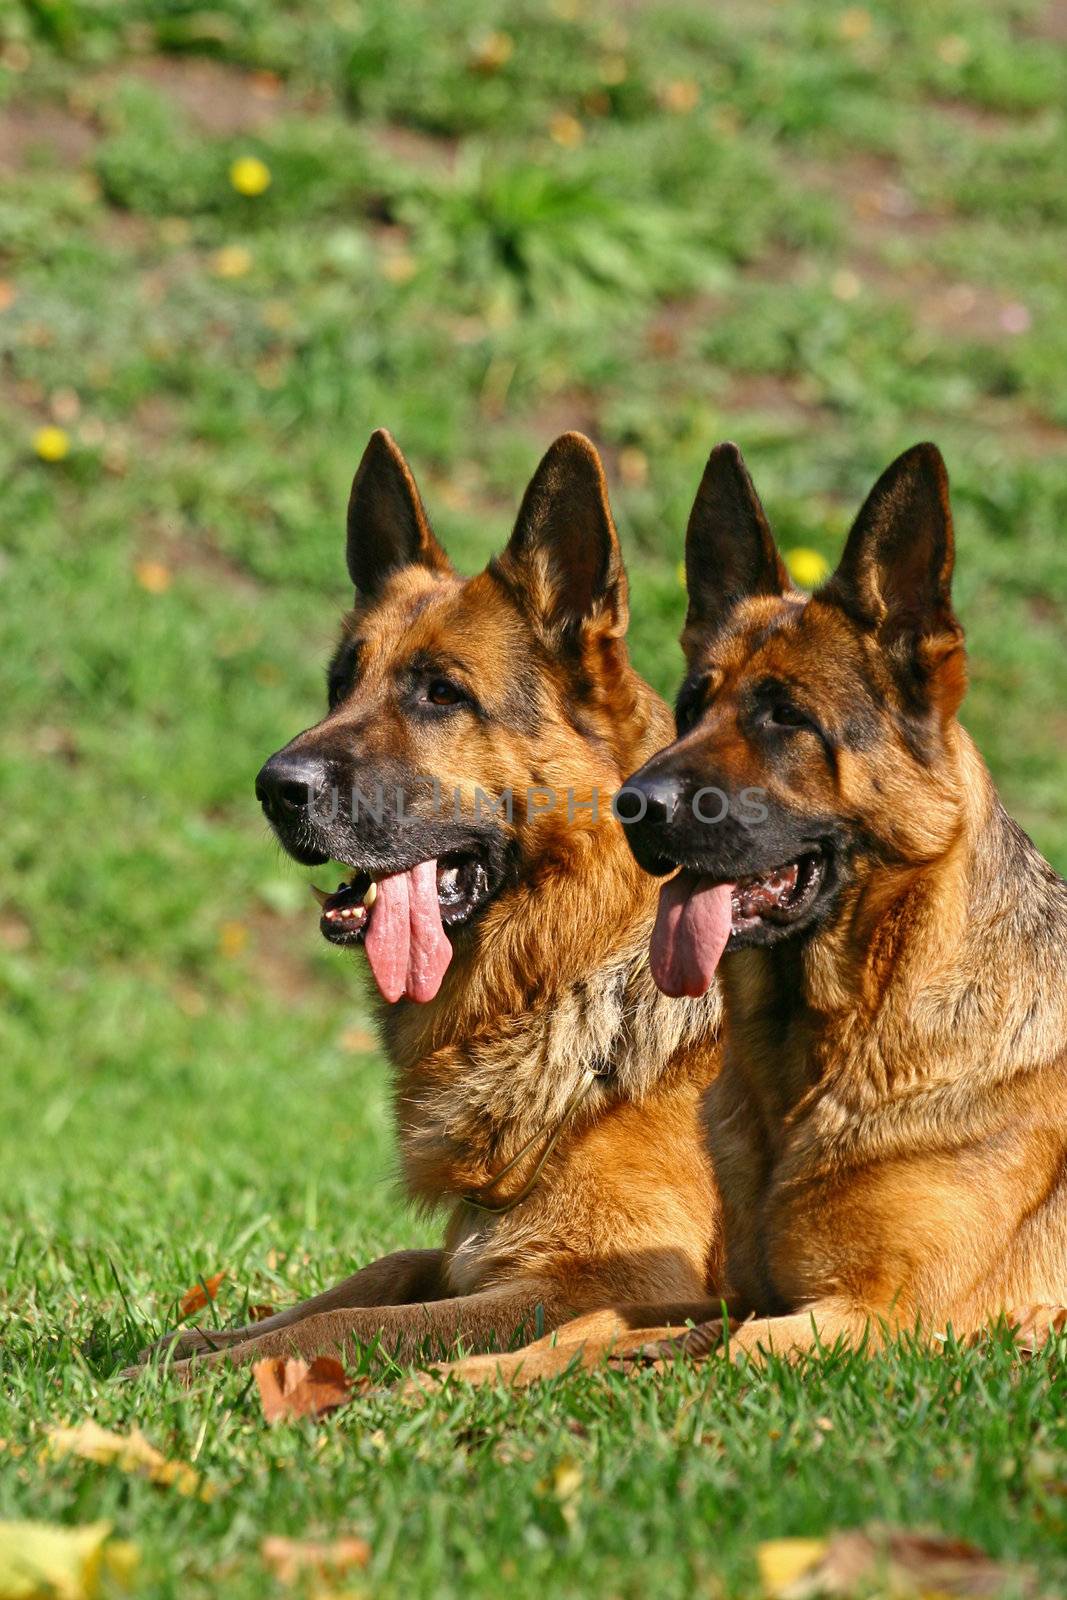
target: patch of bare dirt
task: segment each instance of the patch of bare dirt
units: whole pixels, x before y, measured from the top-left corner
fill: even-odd
[[[1010,290],[953,278],[919,260],[902,264],[890,263],[872,253],[859,253],[849,256],[836,275],[844,298],[872,288],[887,300],[904,304],[911,310],[917,326],[944,335],[986,342],[998,342],[1025,334],[1033,326],[1030,310]]]
[[[145,534],[139,542],[138,555],[146,561],[162,564],[169,574],[188,573],[209,578],[215,585],[252,598],[261,593],[261,585],[254,575],[217,547],[209,533],[178,535],[171,528],[146,524]],[[169,411],[159,419],[159,429],[167,430]],[[155,442],[160,444],[167,435],[166,430],[156,433]]]
[[[387,124],[367,129],[369,138],[382,154],[391,159],[442,174],[450,174],[455,168],[460,148],[458,140],[434,136],[413,128],[395,124]]]
[[[903,265],[886,259],[888,247],[902,240],[932,241],[955,220],[950,212],[924,209],[907,187],[895,164],[886,158],[861,153],[838,162],[803,161],[794,165],[799,181],[833,196],[847,209],[848,252],[837,274],[843,299],[871,287],[887,299],[908,305],[919,326],[940,334],[984,341],[1003,341],[1029,332],[1032,322],[1030,310],[1008,289],[952,278],[918,258]],[[976,108],[957,106],[954,113],[978,120],[987,135],[1007,125],[1006,120]]]
[[[993,434],[1012,456],[1028,459],[1043,459],[1053,455],[1067,454],[1067,428],[1016,401],[1002,400],[985,400],[976,410],[976,419]]]
[[[659,306],[649,319],[645,334],[645,344],[649,354],[658,359],[671,359],[681,351],[692,336],[697,335],[723,311],[727,299],[723,295],[703,294],[684,299],[668,301]]]
[[[823,409],[807,391],[806,381],[803,377],[791,378],[770,374],[731,373],[722,406],[731,413],[758,413],[808,423],[817,417]]]
[[[887,158],[865,153],[858,153],[845,159],[829,161],[804,158],[790,163],[799,182],[842,203],[847,210],[852,238],[858,247],[875,246],[901,234],[930,236],[945,226],[950,214],[924,209],[908,188],[895,163]]]
[[[248,72],[214,60],[177,56],[159,56],[133,62],[122,67],[122,76],[145,83],[173,102],[192,122],[209,135],[223,137],[255,132],[266,126],[284,110],[290,110],[297,102],[276,74],[265,72]]]
[[[594,397],[583,390],[563,390],[546,398],[530,412],[523,415],[524,429],[536,440],[543,440],[545,449],[551,441],[563,433],[574,430],[596,438],[600,427],[597,405]]]
[[[1026,32],[1032,36],[1059,44],[1067,44],[1067,0],[1050,0],[1042,12],[1027,25]]]
[[[336,1004],[336,985],[324,979],[306,953],[310,948],[316,924],[312,899],[309,892],[307,921],[298,917],[283,917],[265,909],[252,911],[246,920],[249,932],[250,959],[263,990],[290,1003],[308,1002],[316,998]],[[354,985],[357,980],[354,972],[345,975]]]
[[[935,99],[927,103],[944,118],[971,133],[976,134],[988,140],[1014,132],[1022,119],[963,100]]]
[[[22,104],[15,102],[0,108],[0,170],[15,172],[40,164],[55,167],[84,168],[95,144],[97,135],[90,123],[63,106],[53,103]]]

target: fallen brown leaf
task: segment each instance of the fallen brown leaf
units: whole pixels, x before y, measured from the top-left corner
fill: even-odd
[[[221,1271],[198,1283],[186,1291],[181,1297],[179,1304],[179,1316],[183,1319],[206,1307],[209,1301],[215,1300],[220,1286],[226,1277],[226,1271]]]
[[[873,1524],[868,1528],[834,1533],[825,1540],[793,1539],[771,1541],[757,1547],[757,1561],[765,1594],[772,1600],[814,1600],[819,1597],[851,1597],[876,1585],[876,1593],[891,1595],[898,1600],[992,1600],[1011,1584],[1014,1595],[1034,1595],[1034,1579],[1028,1570],[996,1562],[976,1546],[939,1533],[920,1533]]]
[[[28,1521],[0,1521],[0,1600],[95,1600],[103,1573],[125,1586],[138,1562],[138,1547],[125,1541],[110,1541],[111,1525],[108,1521],[73,1527]]]
[[[1060,1305],[1036,1304],[1030,1306],[1012,1309],[1008,1314],[1008,1321],[1013,1327],[1015,1344],[1021,1355],[1028,1357],[1034,1355],[1056,1334],[1067,1328],[1067,1307]]]
[[[282,1583],[292,1584],[308,1573],[323,1578],[330,1578],[356,1567],[366,1567],[372,1552],[366,1541],[354,1536],[344,1537],[331,1541],[306,1541],[272,1534],[262,1540],[261,1553],[264,1562]]]
[[[340,1360],[322,1355],[309,1364],[294,1358],[274,1358],[257,1363],[252,1367],[266,1419],[270,1424],[283,1419],[323,1415],[347,1403],[354,1391]]]
[[[51,1427],[46,1432],[45,1456],[55,1460],[71,1456],[105,1465],[115,1465],[125,1472],[145,1477],[157,1484],[176,1487],[180,1494],[210,1499],[213,1490],[202,1484],[201,1475],[186,1462],[169,1460],[153,1446],[137,1427],[127,1436],[106,1430],[89,1419],[73,1427]]]
[[[247,1306],[247,1314],[249,1322],[258,1322],[263,1321],[275,1315],[276,1308],[272,1305],[265,1303],[258,1303]]]

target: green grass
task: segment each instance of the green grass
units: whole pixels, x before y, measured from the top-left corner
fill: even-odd
[[[722,436],[739,439],[785,546],[832,556],[865,489],[894,453],[923,435],[940,441],[953,476],[959,545],[958,601],[973,653],[966,714],[1011,808],[1062,872],[1067,868],[1067,543],[1065,51],[1038,2],[650,6],[370,0],[279,7],[264,0],[29,0],[0,14],[0,647],[3,676],[0,793],[9,868],[0,893],[0,1213],[4,1226],[0,1516],[111,1520],[143,1549],[139,1594],[269,1593],[257,1549],[265,1532],[364,1533],[375,1553],[357,1593],[498,1596],[754,1594],[757,1541],[881,1519],[939,1527],[1036,1566],[1049,1593],[1067,1587],[1063,1351],[1021,1365],[1002,1344],[934,1359],[911,1350],[793,1370],[574,1381],[525,1397],[449,1395],[418,1411],[384,1396],[362,1400],[323,1427],[266,1430],[240,1376],[180,1394],[110,1379],[200,1274],[228,1270],[218,1315],[311,1292],[382,1250],[435,1237],[395,1196],[386,1071],[369,1037],[366,999],[353,964],[318,942],[304,880],[269,841],[250,792],[261,759],[321,712],[323,664],[346,592],[341,531],[349,477],[372,427],[389,425],[411,458],[441,535],[468,568],[500,545],[531,467],[556,431],[584,426],[604,448],[633,579],[635,658],[665,693],[679,681],[681,532],[705,453]],[[41,1428],[85,1416],[142,1428],[164,1450],[195,1457],[221,1492],[206,1506],[90,1465],[41,1465]],[[254,200],[232,190],[229,164],[249,153],[269,164],[272,186]],[[33,438],[47,422],[67,429],[67,459],[40,461]],[[574,1497],[559,1499],[561,1462],[581,1470]]]

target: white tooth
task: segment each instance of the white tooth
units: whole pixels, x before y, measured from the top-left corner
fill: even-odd
[[[363,898],[363,905],[368,909],[372,908],[377,898],[378,888],[377,882],[372,880]]]
[[[313,895],[321,906],[324,906],[329,897],[328,892],[321,889],[314,884],[310,884],[309,887]]]

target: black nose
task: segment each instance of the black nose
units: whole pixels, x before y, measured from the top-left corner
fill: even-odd
[[[617,794],[615,804],[616,813],[624,824],[630,825],[644,822],[654,827],[670,824],[683,799],[684,786],[681,780],[668,773],[638,775],[629,780]]]
[[[686,780],[666,767],[657,768],[654,760],[628,779],[615,798],[615,813],[623,823],[626,840],[639,865],[647,872],[659,876],[672,870],[678,861],[675,826],[685,815]]]
[[[325,761],[312,753],[283,749],[272,756],[259,771],[255,781],[256,797],[269,816],[276,817],[309,810],[316,795],[325,785],[327,773]]]

